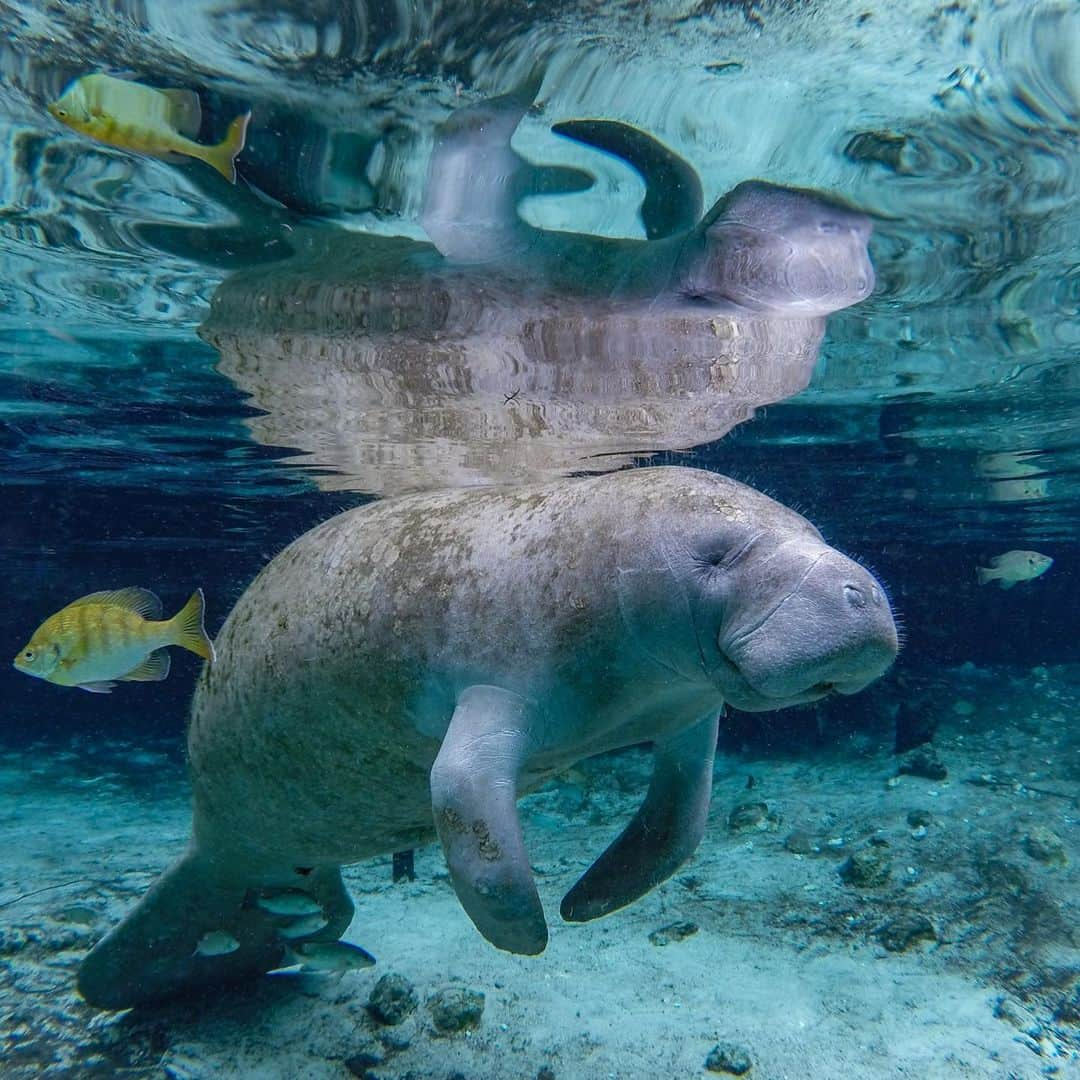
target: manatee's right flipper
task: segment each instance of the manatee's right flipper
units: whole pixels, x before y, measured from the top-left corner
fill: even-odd
[[[599,119],[565,121],[552,126],[553,132],[608,153],[624,161],[637,171],[646,184],[646,193],[639,212],[648,240],[655,240],[690,231],[700,222],[703,212],[703,194],[701,182],[696,172],[688,163],[659,141],[637,128],[623,122]]]
[[[519,954],[534,955],[543,951],[547,942],[547,926],[524,845],[516,804],[518,772],[529,748],[527,703],[517,695],[494,686],[473,685],[461,694],[431,773],[431,790],[435,822],[458,898],[480,932],[497,947]]]
[[[285,956],[285,940],[277,933],[282,921],[256,904],[257,895],[287,889],[306,890],[322,907],[329,924],[304,940],[325,941],[338,939],[351,921],[353,909],[336,867],[286,870],[253,883],[231,859],[212,860],[191,849],[156,881],[134,910],[90,951],[78,973],[78,990],[90,1004],[107,1009],[122,1009],[183,994],[203,986],[248,980],[281,965]],[[204,935],[221,930],[237,940],[238,947],[232,952],[207,957],[197,951]]]

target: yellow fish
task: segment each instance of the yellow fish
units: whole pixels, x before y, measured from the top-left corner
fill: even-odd
[[[63,686],[75,686],[94,693],[110,693],[116,681],[160,681],[167,677],[171,665],[166,646],[182,646],[210,663],[215,659],[214,648],[204,629],[204,595],[199,588],[175,617],[161,622],[162,606],[154,592],[134,587],[112,591],[96,592],[73,602],[40,625],[25,648],[15,657],[14,666],[24,673]]]
[[[198,95],[191,90],[157,89],[135,82],[98,73],[84,76],[70,83],[60,98],[46,107],[52,116],[74,130],[105,144],[166,159],[178,153],[206,162],[228,180],[235,183],[235,159],[244,146],[250,112],[233,119],[223,142],[210,146],[193,141],[201,125],[201,110]]]

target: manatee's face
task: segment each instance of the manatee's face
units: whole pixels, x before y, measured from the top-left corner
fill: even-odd
[[[894,661],[899,642],[889,603],[881,586],[864,568],[824,543],[817,531],[792,512],[791,517],[806,527],[797,531],[751,533],[742,545],[707,558],[712,564],[703,581],[695,613],[696,633],[706,670],[729,704],[744,711],[768,711],[820,699],[831,693],[854,694],[882,675]]]
[[[685,299],[711,305],[782,314],[822,316],[861,301],[872,292],[875,277],[866,247],[873,227],[868,218],[811,193],[786,189],[754,181],[738,185],[723,201],[713,222],[683,251],[678,288]]]

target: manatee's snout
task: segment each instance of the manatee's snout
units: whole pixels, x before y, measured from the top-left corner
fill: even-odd
[[[859,302],[869,296],[875,285],[874,271],[863,242],[849,236],[851,243],[844,243],[843,239],[828,246],[834,250],[795,250],[786,269],[786,282],[791,294],[790,304],[793,309],[803,308],[808,312],[825,314]]]
[[[886,672],[898,652],[898,636],[893,616],[883,588],[865,569],[838,552],[830,550],[815,559],[791,591],[770,609],[759,623],[720,646],[758,699],[757,708],[780,707],[780,703],[815,700],[831,692],[854,694]]]

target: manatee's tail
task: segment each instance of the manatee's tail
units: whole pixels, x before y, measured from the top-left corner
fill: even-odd
[[[210,663],[216,659],[214,647],[206,632],[204,623],[205,611],[205,599],[201,588],[195,591],[181,610],[169,621],[173,635],[171,643],[187,649]]]
[[[303,941],[334,941],[347,929],[354,910],[336,867],[296,870],[275,874],[269,887],[265,875],[251,883],[233,860],[212,860],[191,849],[154,883],[135,909],[91,950],[78,972],[78,990],[90,1004],[105,1009],[123,1009],[189,993],[201,987],[248,980],[280,966],[297,939],[281,935],[282,920],[256,904],[260,893],[298,889],[308,893],[321,907],[328,923]],[[200,947],[205,937],[212,934],[216,940],[234,944],[232,951]]]
[[[244,148],[248,126],[251,116],[249,112],[236,117],[231,123],[225,137],[219,144],[206,148],[201,157],[227,180],[234,184],[236,179],[235,159]]]

